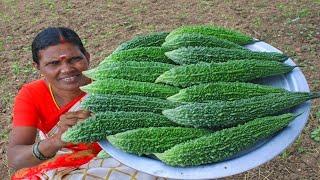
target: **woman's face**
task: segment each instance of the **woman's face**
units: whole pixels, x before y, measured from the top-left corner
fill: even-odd
[[[82,76],[82,71],[87,70],[89,66],[89,59],[90,57],[88,53],[84,54],[80,51],[79,47],[74,45],[70,43],[64,43],[53,46],[49,46],[48,48],[39,51],[39,65],[37,66],[40,72],[51,85],[53,87],[58,90],[70,91],[79,90],[79,87],[85,85],[89,79],[83,75]]]

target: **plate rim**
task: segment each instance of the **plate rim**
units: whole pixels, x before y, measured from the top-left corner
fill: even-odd
[[[173,167],[166,165],[160,161],[148,158],[145,162],[147,165],[141,167],[137,166],[138,162],[128,162],[124,157],[131,157],[135,161],[142,162],[147,157],[142,157],[124,152],[114,147],[106,140],[98,142],[102,148],[104,150],[114,158],[126,165],[135,169],[155,176],[178,179],[182,178],[185,179],[198,179],[221,178],[238,174],[254,168],[266,163],[275,158],[291,145],[299,136],[308,121],[311,108],[311,102],[308,101],[294,108],[293,113],[301,113],[300,110],[303,109],[303,113],[293,121],[288,126],[262,145],[246,154],[235,158],[224,161],[200,166],[183,168],[177,167]],[[306,92],[310,92],[310,90],[306,78],[298,66],[290,73],[296,73],[295,79],[293,86],[295,86],[295,90]],[[252,48],[256,51],[282,52],[276,48],[262,41],[260,41],[249,45],[245,47]],[[175,172],[168,173],[162,168],[155,171],[149,169],[151,165],[156,165],[151,161],[157,161],[156,164],[162,164],[162,167],[168,168]],[[253,160],[251,156],[263,156],[266,151],[271,152],[266,158]],[[193,170],[199,170],[203,172],[199,175],[193,176],[188,172]],[[296,65],[290,57],[285,63],[291,65]],[[292,138],[282,143],[283,137],[290,137]],[[243,166],[243,164],[239,163],[240,160],[247,162],[247,165]],[[215,174],[209,171],[211,170],[216,170]],[[273,151],[275,147],[277,147],[277,151]],[[292,137],[291,131],[295,132]],[[281,145],[279,149],[279,144]],[[216,166],[221,166],[220,168]]]

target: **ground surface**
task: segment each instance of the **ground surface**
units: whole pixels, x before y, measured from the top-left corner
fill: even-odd
[[[86,47],[92,56],[92,67],[113,51],[120,42],[131,39],[134,35],[157,31],[169,31],[181,25],[192,24],[214,24],[237,29],[254,37],[261,39],[278,48],[291,57],[302,68],[312,91],[320,91],[320,4],[319,0],[310,1],[302,0],[253,0],[239,0],[235,1],[227,0],[201,0],[197,1],[189,0],[146,0],[140,1],[136,0],[128,1],[121,0],[73,1],[26,1],[0,0],[0,90],[0,161],[0,173],[4,179],[9,179],[9,173],[6,158],[6,147],[10,130],[12,102],[15,95],[22,84],[38,78],[38,74],[32,67],[31,50],[30,45],[36,33],[48,26],[67,26],[75,29],[83,39]],[[320,145],[312,141],[309,136],[311,131],[319,125],[319,101],[313,101],[313,109],[308,123],[299,139],[280,156],[262,166],[241,174],[233,176],[227,179],[318,179],[320,172]]]

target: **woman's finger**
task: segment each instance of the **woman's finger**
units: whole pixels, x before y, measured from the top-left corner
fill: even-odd
[[[81,118],[83,119],[79,118],[78,121],[79,122],[86,120],[88,118]]]
[[[63,115],[65,116],[61,116],[61,118],[66,119],[70,119],[78,117],[78,114],[75,112],[68,112]]]
[[[68,119],[60,120],[58,124],[60,126],[72,126],[77,123],[78,119],[79,118],[72,118]]]
[[[85,119],[89,117],[91,113],[90,111],[82,110],[76,112],[78,118],[81,119]]]
[[[62,116],[61,117],[65,119],[80,118],[82,119],[85,118],[89,117],[91,112],[89,111],[84,110],[81,110],[73,112],[68,112],[66,113]]]

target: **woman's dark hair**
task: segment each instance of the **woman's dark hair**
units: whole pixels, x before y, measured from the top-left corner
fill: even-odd
[[[73,44],[79,47],[80,51],[85,54],[87,52],[86,51],[80,38],[74,31],[68,28],[62,27],[48,27],[39,33],[34,39],[32,43],[32,53],[33,61],[38,64],[39,64],[39,51],[47,48],[47,47],[56,45],[62,43],[68,42]]]

